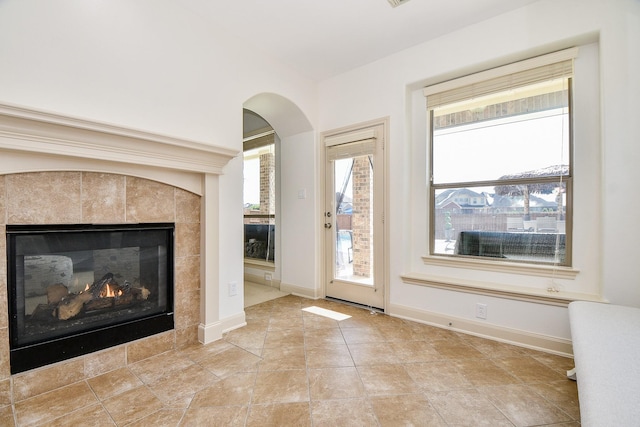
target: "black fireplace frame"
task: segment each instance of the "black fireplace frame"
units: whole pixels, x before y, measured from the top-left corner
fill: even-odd
[[[7,259],[7,285],[9,320],[10,366],[11,373],[14,374],[91,353],[174,329],[174,281],[175,223],[136,223],[134,224],[80,224],[6,225]],[[166,307],[163,312],[150,314],[140,318],[78,332],[74,332],[46,341],[23,345],[16,344],[17,326],[16,286],[15,251],[15,236],[31,233],[49,233],[95,231],[135,231],[138,230],[159,230],[167,233],[166,294]]]

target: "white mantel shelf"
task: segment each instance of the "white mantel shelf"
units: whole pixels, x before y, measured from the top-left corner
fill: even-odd
[[[220,300],[219,269],[220,191],[219,177],[225,166],[240,152],[208,144],[49,112],[0,103],[0,175],[31,172],[62,171],[79,171],[100,172],[133,176],[154,180],[198,194],[201,198],[200,234],[207,237],[201,240],[200,257],[201,261],[200,296],[202,304],[198,338],[202,343],[209,343],[221,338],[223,332],[245,325],[244,312],[226,319],[219,319],[220,305],[227,300]]]
[[[8,150],[114,162],[155,167],[193,173],[222,174],[224,166],[233,158],[238,155],[237,151],[208,144],[83,119],[6,104],[0,104],[0,150]]]

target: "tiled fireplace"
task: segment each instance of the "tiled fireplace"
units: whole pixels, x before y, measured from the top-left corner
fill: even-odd
[[[174,286],[173,261],[174,223],[142,224],[68,224],[6,225],[7,239],[7,269],[11,373],[17,373],[104,349],[173,329],[173,290]]]
[[[215,295],[207,297],[204,282],[211,282],[209,268],[201,263],[208,244],[201,241],[201,234],[207,230],[205,220],[217,203],[216,177],[235,153],[197,143],[4,105],[0,105],[0,239],[0,406],[10,405],[40,393],[104,373],[166,351],[210,340],[221,329],[216,307],[207,302],[207,298],[216,303]],[[14,366],[21,356],[10,355],[10,341],[15,339],[16,329],[10,329],[9,316],[31,315],[39,304],[48,305],[47,296],[34,293],[25,299],[24,308],[14,304],[10,311],[8,299],[7,231],[52,228],[59,231],[96,225],[98,230],[116,225],[125,230],[146,223],[152,228],[169,226],[175,237],[165,267],[160,260],[149,267],[133,266],[131,270],[121,267],[113,279],[123,293],[135,287],[137,292],[146,287],[155,306],[155,315],[164,316],[173,313],[170,327],[163,331],[154,330],[147,337],[133,336],[133,340],[64,356],[51,364],[36,368],[29,363],[18,370]],[[84,268],[81,261],[76,267],[78,276],[85,275],[83,281],[91,285],[107,277],[109,272],[103,270],[115,248],[100,248],[92,262],[101,268]],[[164,281],[169,290],[150,289],[140,281],[140,268],[173,276]],[[68,264],[87,248],[81,247],[52,252],[49,259]],[[129,245],[120,255],[126,257],[136,248],[163,253],[165,243],[145,245],[146,238]],[[66,298],[83,293],[74,283],[61,280],[66,286]],[[81,315],[86,316],[86,308],[81,308]],[[66,348],[79,345],[73,341]],[[32,269],[38,261],[30,261]],[[205,335],[215,328],[215,334]],[[136,306],[145,307],[145,301]]]

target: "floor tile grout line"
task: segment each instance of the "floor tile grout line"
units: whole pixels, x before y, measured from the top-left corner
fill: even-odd
[[[305,361],[305,368],[307,387],[308,400],[309,420],[312,427],[314,425],[313,418],[313,410],[311,390],[311,385],[307,354],[307,345],[305,333],[306,329],[304,320],[304,312],[301,306],[300,310],[302,319],[303,346]]]
[[[113,423],[113,424],[117,426],[117,424],[111,413],[108,410],[104,404],[104,400],[100,399],[96,392],[89,382],[89,379],[85,379],[87,385],[90,389],[96,398],[96,399],[101,407],[102,407],[104,411],[109,417]]]
[[[88,407],[95,405],[100,405],[111,420],[116,426],[115,421],[108,410],[104,406],[102,401],[97,395],[93,389],[88,382],[86,378],[73,384],[84,382],[87,386],[96,399],[96,402],[76,409],[70,412],[50,420],[42,421],[37,423],[36,426],[44,426],[61,419],[71,414],[76,413]],[[17,420],[14,413],[14,421],[16,426],[19,426]]]

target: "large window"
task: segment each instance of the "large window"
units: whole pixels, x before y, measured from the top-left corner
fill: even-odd
[[[534,59],[426,88],[429,125],[430,253],[435,255],[567,266],[571,265],[571,230],[572,197],[571,106],[573,62],[571,58],[557,59],[571,54],[564,52],[553,56]]]

